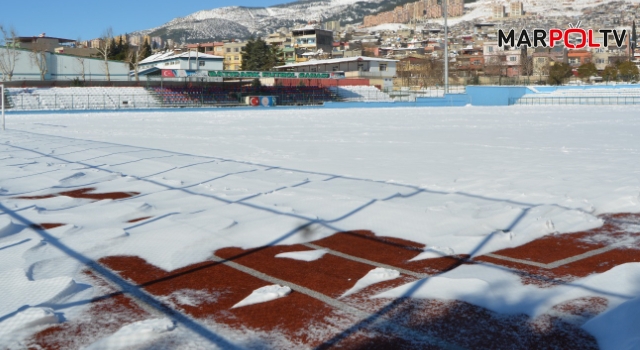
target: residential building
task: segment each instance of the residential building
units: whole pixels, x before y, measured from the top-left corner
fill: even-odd
[[[292,41],[293,47],[308,52],[318,52],[331,54],[333,42],[333,32],[331,31],[321,29],[311,26],[307,26],[300,29],[294,29],[292,32]]]
[[[504,18],[506,17],[505,6],[503,5],[494,5],[492,8],[493,18],[498,19]]]
[[[210,55],[219,56],[223,57],[225,52],[224,47],[224,43],[220,42],[210,42],[208,43],[204,43],[188,44],[187,49],[191,51],[197,51],[201,53],[205,53]]]
[[[90,42],[90,48],[100,48],[103,46],[104,42],[104,40],[100,38],[96,38],[98,39],[92,39]]]
[[[242,52],[246,46],[246,42],[237,42],[228,42],[223,44],[224,56],[224,70],[237,71],[242,70]]]
[[[524,15],[523,7],[523,3],[519,1],[515,1],[510,3],[510,11],[509,16],[512,17],[520,17]]]
[[[341,29],[341,25],[340,21],[335,20],[333,21],[324,22],[322,25],[322,29],[336,32],[340,30]]]
[[[281,50],[283,51],[284,59],[285,64],[292,64],[296,63],[296,49],[292,47],[285,47],[285,48]]]
[[[279,46],[277,47],[283,48],[286,46],[291,46],[291,37],[285,34],[280,32],[276,32],[269,35],[265,40],[266,43],[270,45]]]
[[[455,58],[455,63],[454,68],[460,72],[462,77],[474,75],[476,74],[484,68],[484,61],[483,48],[479,47],[468,47],[461,50]]]
[[[575,68],[592,61],[592,53],[587,50],[569,50],[567,54],[567,61],[569,65]]]
[[[549,70],[550,67],[557,62],[561,63],[565,63],[567,60],[567,50],[562,46],[556,46],[553,48],[536,48],[532,56],[533,70],[532,75],[540,77],[544,77],[548,76]]]
[[[438,0],[422,0],[414,2],[408,3],[404,5],[395,7],[394,10],[380,13],[376,15],[364,16],[364,27],[369,27],[389,23],[407,23],[424,19],[441,18],[443,15],[442,10],[442,6],[438,4]],[[464,13],[464,0],[447,0],[447,12],[448,16],[453,17],[462,16]]]

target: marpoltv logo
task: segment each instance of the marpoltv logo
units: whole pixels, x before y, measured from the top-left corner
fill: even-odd
[[[498,32],[498,47],[508,46],[513,47],[553,47],[560,43],[564,44],[565,48],[572,49],[610,47],[611,42],[609,36],[612,35],[614,44],[619,48],[624,44],[627,33],[626,29],[619,32],[614,29],[601,29],[596,32],[602,34],[602,43],[597,42],[594,38],[594,29],[579,29],[580,23],[574,27],[571,23],[568,29],[563,30],[554,28],[547,31],[542,29],[534,29],[532,37],[526,30],[522,30],[516,40],[516,33],[513,28],[506,34],[501,28]],[[580,39],[576,42],[574,39],[576,38]]]

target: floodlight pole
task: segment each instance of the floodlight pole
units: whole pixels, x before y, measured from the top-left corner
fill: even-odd
[[[448,0],[442,0],[442,4],[444,17],[444,93],[447,94],[449,85],[448,76],[448,36],[447,19],[448,13],[447,8],[447,4]]]

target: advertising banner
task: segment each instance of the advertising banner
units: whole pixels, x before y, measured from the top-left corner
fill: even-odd
[[[262,72],[258,71],[209,71],[208,73],[210,77],[231,78],[236,78],[240,79],[245,78],[278,78],[301,79],[332,79],[332,74],[327,72],[276,72],[266,71]]]
[[[272,96],[247,96],[246,101],[249,106],[258,107],[272,107],[276,105],[276,98]]]

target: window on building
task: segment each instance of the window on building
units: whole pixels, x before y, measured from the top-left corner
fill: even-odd
[[[235,47],[237,48],[234,48],[234,52],[239,52],[239,48]]]
[[[237,61],[239,61],[239,57],[237,54],[235,57],[234,55],[234,60]]]
[[[387,64],[380,64],[380,71],[386,71],[387,69]]]
[[[490,53],[494,52],[493,48],[494,49],[492,46],[489,46],[488,49],[489,54]]]
[[[204,67],[205,65],[205,61],[199,61],[199,65],[200,67]]]
[[[226,52],[229,53],[231,52],[231,48],[226,48]]]
[[[513,62],[517,61],[517,57],[515,56],[510,56],[509,59],[509,61]]]

